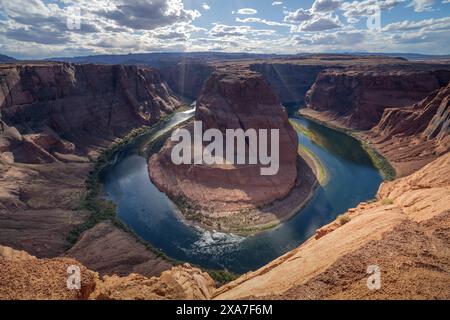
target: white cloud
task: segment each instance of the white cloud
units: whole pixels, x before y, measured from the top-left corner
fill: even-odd
[[[115,1],[105,3],[104,9],[94,12],[98,15],[114,21],[119,25],[142,30],[150,30],[159,27],[172,24],[178,22],[189,21],[193,21],[201,15],[197,10],[185,10],[181,0],[141,0],[137,1],[119,0],[113,0]]]
[[[329,12],[334,11],[339,8],[342,2],[341,0],[317,0],[313,3],[312,7],[312,11],[317,12]]]
[[[327,15],[325,16],[320,15],[302,23],[298,26],[291,29],[293,33],[294,32],[306,31],[311,32],[322,31],[334,29],[339,28],[343,26],[338,17],[338,16]]]
[[[272,1],[272,6],[278,6],[283,4],[283,2],[279,1],[274,1],[273,3]]]
[[[292,24],[291,32],[296,32],[307,31],[312,32],[329,30],[339,28],[343,26],[337,15],[333,15],[333,11],[339,7],[340,3],[339,1],[331,0],[317,0],[310,9],[306,9],[300,8],[293,12],[285,11],[284,22]]]
[[[275,34],[275,30],[254,29],[249,26],[232,26],[215,23],[214,22],[213,27],[209,32],[209,35],[215,37],[242,37],[247,35],[252,36],[267,36]]]
[[[267,20],[255,17],[250,17],[242,19],[238,17],[236,18],[236,22],[245,23],[259,23],[264,24],[270,26],[278,26],[289,27],[292,25],[285,23]]]
[[[410,4],[407,6],[411,6],[414,7],[414,11],[418,12],[431,11],[433,10],[432,7],[434,3],[434,0],[412,0]]]
[[[253,15],[257,13],[257,10],[252,8],[242,8],[237,11],[238,14],[243,15]]]
[[[366,38],[366,33],[359,31],[337,31],[339,32],[329,33],[314,34],[307,37],[301,36],[297,36],[293,37],[298,44],[313,45],[354,45],[362,43]]]
[[[299,23],[304,21],[309,20],[314,16],[312,12],[310,10],[306,10],[302,8],[300,8],[293,12],[286,11],[285,14],[284,21],[288,23]]]
[[[211,9],[211,8],[207,3],[203,3],[202,6],[203,10],[207,11]]]
[[[367,17],[373,15],[375,10],[389,10],[406,1],[407,0],[362,0],[364,1],[343,2],[339,8],[344,11],[343,15],[347,18],[347,22],[352,23],[358,22],[360,17]]]
[[[408,20],[392,23],[385,26],[382,30],[388,32],[392,32],[401,31],[401,32],[421,29],[426,28],[431,30],[448,29],[450,30],[450,17],[441,18],[435,19],[434,18],[416,21],[408,21]]]

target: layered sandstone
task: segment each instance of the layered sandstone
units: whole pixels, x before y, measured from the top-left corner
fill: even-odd
[[[450,119],[450,84],[435,91],[421,101],[410,106],[402,108],[389,108],[385,109],[380,123],[369,132],[364,137],[372,142],[375,147],[388,159],[395,168],[399,176],[403,176],[411,173],[450,150],[450,137],[449,133]]]
[[[74,246],[64,253],[65,256],[72,257],[76,259],[90,269],[98,272],[102,275],[110,275],[125,276],[131,273],[134,273],[149,277],[158,275],[163,271],[170,269],[173,266],[162,257],[158,257],[132,235],[121,230],[115,227],[110,221],[100,223],[91,229],[84,232],[80,238]]]
[[[296,249],[275,260],[257,271],[249,273],[218,289],[214,295],[215,299],[348,299],[450,299],[450,253],[449,249],[450,233],[450,153],[447,153],[412,175],[395,181],[382,184],[375,203],[363,203],[346,213],[346,219],[339,219],[335,222],[318,230],[316,237],[310,239]],[[381,290],[369,290],[367,286],[367,267],[376,264],[381,270]]]
[[[88,299],[95,288],[98,280],[98,275],[94,272],[90,271],[76,260],[67,258],[39,259],[22,251],[17,251],[7,247],[0,246],[0,300],[22,300],[26,299],[41,300],[69,300]],[[80,290],[69,290],[67,287],[68,274],[67,269],[72,266],[79,267],[80,273]]]
[[[82,156],[88,155],[93,144],[99,145],[129,132],[131,128],[154,123],[162,116],[171,112],[181,104],[161,78],[159,72],[154,69],[119,65],[83,65],[63,63],[45,63],[0,65],[0,109],[2,117],[2,129],[5,133],[0,140],[0,152],[8,152],[15,161],[25,163],[44,163],[60,161],[71,162],[83,161]]]
[[[0,300],[9,299],[82,300],[90,299],[105,300],[135,300],[178,299],[201,300],[210,298],[215,287],[215,283],[208,274],[187,264],[175,267],[162,273],[159,277],[148,277],[138,274],[130,274],[125,277],[121,277],[116,275],[100,277],[97,273],[88,269],[78,261],[70,258],[37,259],[23,251],[18,251],[8,247],[0,246],[0,267],[2,271],[0,275]],[[68,289],[67,282],[70,275],[67,270],[74,265],[80,269],[80,289]]]
[[[262,165],[245,164],[201,165],[192,165],[188,164],[176,165],[171,161],[171,153],[174,143],[169,141],[158,154],[153,155],[149,161],[149,173],[152,180],[159,189],[175,199],[183,198],[204,215],[215,217],[229,216],[236,212],[255,209],[277,200],[286,197],[295,184],[297,177],[296,161],[297,153],[297,135],[288,122],[287,114],[276,96],[260,74],[248,71],[239,70],[234,72],[215,72],[206,83],[197,101],[195,120],[203,122],[203,130],[214,128],[221,130],[224,134],[226,129],[269,129],[279,129],[279,136],[280,164],[278,174],[263,176],[260,172]]]
[[[373,128],[381,119],[385,109],[395,107],[405,107],[423,99],[434,91],[447,84],[450,80],[450,70],[415,70],[413,66],[388,68],[389,66],[379,70],[370,70],[363,68],[351,68],[344,70],[325,70],[319,74],[316,81],[306,95],[307,107],[319,112],[334,116],[341,124],[349,128],[365,130]]]

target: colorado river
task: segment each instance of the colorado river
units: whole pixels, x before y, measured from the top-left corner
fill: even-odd
[[[332,221],[339,215],[360,202],[373,198],[382,180],[380,173],[373,165],[369,157],[358,141],[349,136],[303,118],[290,118],[306,128],[311,134],[298,133],[299,143],[308,149],[318,157],[326,169],[328,177],[327,183],[317,188],[310,202],[294,217],[274,229],[252,236],[247,237],[208,231],[187,225],[179,219],[173,203],[151,183],[148,175],[146,159],[138,154],[138,147],[130,147],[121,153],[114,165],[105,170],[102,175],[102,181],[108,197],[117,205],[119,218],[143,239],[162,251],[169,257],[199,265],[206,268],[225,269],[238,273],[242,273],[259,268],[270,261],[295,248],[315,233],[316,229]],[[192,110],[175,114],[161,131],[169,128],[192,116]]]

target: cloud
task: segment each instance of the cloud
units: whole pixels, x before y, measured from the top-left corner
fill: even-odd
[[[272,6],[278,6],[283,4],[283,2],[279,1],[274,1],[273,3],[272,1]]]
[[[362,0],[364,1],[343,2],[339,8],[344,11],[343,15],[347,18],[348,23],[355,23],[359,21],[359,18],[364,17],[372,16],[376,10],[389,10],[406,1],[407,0]]]
[[[255,36],[266,36],[271,35],[276,32],[273,30],[254,29],[249,26],[232,26],[214,23],[213,28],[209,31],[208,35],[215,37],[240,37],[248,35]]]
[[[339,8],[342,2],[341,0],[317,0],[313,3],[312,7],[312,11],[317,12],[329,12],[334,11]]]
[[[365,33],[360,31],[348,31],[350,32],[342,31],[332,33],[316,34],[307,37],[299,36],[295,36],[294,39],[298,44],[315,45],[343,45],[347,46],[350,45],[354,45],[362,43],[366,38]]]
[[[245,23],[259,23],[264,24],[270,26],[279,26],[288,27],[292,26],[290,24],[273,21],[267,20],[260,18],[254,17],[250,17],[242,19],[238,17],[236,18],[236,22]]]
[[[412,0],[408,7],[414,7],[414,11],[418,12],[431,11],[434,9],[432,7],[434,3],[434,0]]]
[[[66,35],[59,32],[51,29],[41,28],[35,28],[31,27],[27,28],[23,27],[12,28],[8,28],[3,34],[8,38],[20,41],[27,42],[34,42],[44,44],[65,44],[70,42],[70,38]]]
[[[242,8],[237,11],[238,14],[243,15],[253,15],[257,13],[257,10],[252,8]]]
[[[207,3],[203,3],[202,6],[203,10],[207,11],[211,9],[211,8]]]
[[[310,20],[314,15],[310,10],[306,10],[302,8],[300,8],[293,12],[288,12],[290,11],[285,12],[284,22],[291,23],[299,23],[308,20]]]
[[[450,29],[450,17],[441,18],[435,19],[434,18],[416,21],[411,21],[407,20],[393,23],[387,25],[381,30],[388,32],[400,32],[418,30],[425,28],[435,30],[446,29]]]
[[[106,9],[102,9],[95,13],[99,15],[116,22],[117,24],[139,30],[151,30],[160,27],[165,26],[179,22],[193,21],[201,15],[197,10],[185,10],[181,1],[182,0],[138,0],[134,1],[122,0],[114,0],[110,6],[105,6]]]
[[[37,53],[46,50],[48,55],[52,52],[79,52],[88,53],[101,52],[106,48],[114,48],[115,53],[132,49],[136,50],[155,49],[156,47],[167,48],[173,45],[181,48],[180,43],[189,41],[191,32],[206,32],[205,29],[194,27],[191,23],[201,14],[194,10],[185,10],[181,0],[137,0],[132,3],[122,0],[64,0],[58,4],[45,2],[41,0],[1,1],[0,22],[0,42],[4,44],[4,48],[11,48],[19,51],[32,50]],[[68,19],[79,19],[81,28],[69,29],[67,25]]]
[[[300,24],[300,26],[291,28],[293,32],[305,31],[312,32],[329,30],[339,28],[343,26],[339,20],[338,16],[333,16],[329,15],[327,16],[317,16],[311,19]]]

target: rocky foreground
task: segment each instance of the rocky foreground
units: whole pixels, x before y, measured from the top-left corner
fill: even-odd
[[[225,135],[226,129],[241,129],[245,131],[249,129],[279,129],[279,171],[273,175],[261,175],[261,168],[269,166],[260,164],[237,164],[229,163],[208,165],[204,164],[194,164],[194,151],[191,155],[191,164],[175,165],[171,159],[172,149],[176,143],[169,140],[158,154],[153,155],[149,161],[149,173],[152,180],[159,189],[167,194],[173,199],[182,199],[198,213],[204,216],[203,222],[221,230],[239,231],[238,227],[261,225],[278,220],[276,216],[269,213],[253,212],[274,201],[283,199],[291,192],[298,180],[302,180],[302,173],[297,174],[297,134],[288,122],[287,114],[276,96],[260,74],[245,70],[229,71],[215,72],[206,83],[197,100],[195,119],[203,124],[203,132],[209,129],[218,129]],[[188,128],[193,133],[192,124]],[[271,149],[269,133],[269,152]],[[225,138],[224,146],[228,143]],[[188,213],[187,218],[192,219]]]
[[[448,206],[450,199],[450,154],[446,154],[412,175],[382,185],[374,203],[363,203],[347,212],[344,217],[318,230],[315,236],[296,249],[275,260],[259,270],[244,275],[217,290],[208,275],[187,265],[176,267],[158,277],[151,278],[136,274],[123,277],[117,276],[106,276],[101,278],[94,272],[88,270],[78,262],[68,258],[37,259],[24,253],[0,246],[0,260],[1,274],[0,299],[45,298],[50,299],[279,299],[450,299],[450,212]],[[71,291],[66,288],[67,266],[73,264],[80,266],[82,273],[82,291]],[[372,291],[367,288],[367,266],[378,265],[381,273],[381,289]]]

